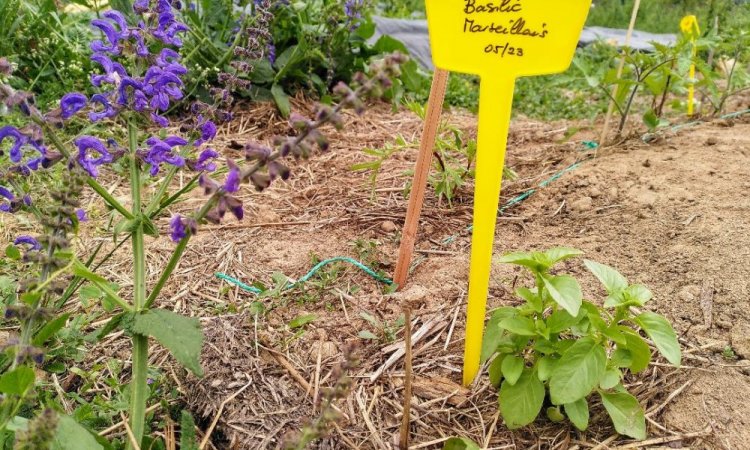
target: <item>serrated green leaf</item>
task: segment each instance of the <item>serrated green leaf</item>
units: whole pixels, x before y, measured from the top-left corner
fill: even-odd
[[[59,415],[58,420],[57,428],[54,439],[51,446],[51,450],[101,450],[104,448],[97,441],[90,431],[83,427],[71,417],[64,415]]]
[[[197,319],[187,317],[162,309],[153,309],[141,314],[136,315],[132,328],[134,333],[155,338],[163,346],[168,349],[178,362],[197,376],[202,377],[203,373],[200,363],[200,358],[203,342],[203,334],[200,327],[200,323]]]
[[[20,366],[3,374],[0,378],[0,392],[7,395],[14,395],[23,396],[29,389],[33,387],[35,376],[33,369],[25,366]]]
[[[641,328],[646,332],[662,355],[674,366],[679,367],[681,363],[681,349],[675,332],[670,323],[661,315],[651,312],[644,312],[637,317],[636,321]]]
[[[626,392],[621,392],[611,393],[600,391],[602,403],[610,416],[617,432],[638,440],[644,440],[646,437],[646,428],[644,412],[636,398]]]
[[[583,299],[583,295],[578,281],[573,277],[566,275],[552,277],[550,276],[543,276],[542,278],[545,287],[554,301],[564,309],[572,316],[578,316]]]
[[[181,433],[180,444],[180,450],[199,450],[199,447],[195,431],[195,424],[193,416],[187,410],[183,410],[181,416],[180,435]]]
[[[506,424],[511,429],[516,429],[527,425],[533,422],[539,414],[543,406],[545,395],[545,388],[543,384],[535,375],[531,369],[525,369],[517,382],[514,385],[504,381],[501,387],[499,397],[499,401],[501,413]]]
[[[588,396],[598,385],[605,372],[607,357],[604,348],[592,338],[587,337],[578,341],[566,351],[556,365],[549,382],[550,396],[553,404],[558,405],[572,403]]]
[[[500,322],[500,327],[512,333],[522,336],[533,336],[537,334],[535,322],[531,319],[526,317],[518,316],[505,319]]]
[[[515,356],[508,356],[503,359],[502,364],[502,373],[507,382],[512,385],[516,384],[522,373],[525,368],[525,363],[523,359]]]
[[[82,287],[79,291],[79,297],[81,301],[85,302],[93,299],[97,299],[97,300],[101,298],[103,294],[101,290],[97,286],[93,285],[87,285]]]
[[[628,282],[626,278],[613,268],[609,266],[590,260],[585,260],[584,263],[590,272],[603,284],[605,288],[610,294],[616,292],[623,290],[628,287]]]
[[[587,399],[583,398],[575,402],[564,405],[564,410],[567,416],[577,429],[584,431],[588,428],[589,418],[590,417]]]

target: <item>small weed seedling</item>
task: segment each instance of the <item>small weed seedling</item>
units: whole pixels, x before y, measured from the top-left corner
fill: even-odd
[[[511,253],[502,258],[502,262],[523,266],[531,272],[536,283],[533,288],[520,287],[515,294],[526,302],[521,306],[500,308],[494,311],[488,323],[482,351],[482,360],[486,361],[495,356],[489,367],[490,382],[499,388],[500,411],[508,427],[514,429],[530,424],[536,419],[548,399],[546,414],[553,421],[563,420],[566,416],[579,430],[586,430],[589,422],[588,400],[592,394],[598,395],[611,418],[618,433],[641,440],[646,438],[645,414],[637,399],[626,390],[622,381],[627,371],[636,374],[646,369],[652,358],[650,347],[638,331],[645,332],[662,355],[675,366],[681,365],[681,351],[674,330],[665,318],[653,312],[635,312],[652,298],[652,293],[645,286],[629,284],[625,277],[609,266],[586,260],[585,265],[603,284],[608,294],[601,307],[584,299],[578,280],[569,275],[553,275],[550,271],[557,263],[582,255],[580,251],[567,248],[555,248],[545,252]]]
[[[359,332],[358,336],[363,339],[372,340],[382,340],[387,343],[395,342],[397,334],[405,324],[405,317],[402,313],[394,322],[381,321],[371,314],[366,312],[361,312],[360,316],[372,326],[376,330],[377,334],[369,330],[363,330]]]

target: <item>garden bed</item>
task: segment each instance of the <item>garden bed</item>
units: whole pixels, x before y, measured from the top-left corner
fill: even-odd
[[[484,375],[470,391],[460,386],[463,327],[470,243],[471,188],[464,189],[450,208],[428,195],[412,275],[401,293],[393,294],[359,270],[344,264],[329,266],[300,288],[284,293],[266,293],[262,299],[213,277],[219,271],[250,284],[257,280],[271,286],[274,272],[298,279],[319,260],[339,256],[350,256],[390,275],[394,267],[407,199],[404,195],[417,150],[404,150],[388,160],[374,191],[367,174],[351,171],[351,166],[366,159],[359,149],[388,143],[399,133],[409,141],[418,140],[422,122],[413,114],[381,106],[334,139],[331,152],[298,165],[293,180],[276,185],[262,195],[246,194],[248,213],[244,222],[221,224],[198,236],[159,306],[202,319],[207,335],[203,358],[206,377],[200,380],[172,371],[182,397],[205,431],[219,415],[212,438],[215,448],[259,449],[276,448],[287,433],[297,431],[320,412],[320,399],[335,379],[330,372],[354,346],[358,362],[349,396],[336,403],[341,415],[330,435],[316,444],[320,448],[394,448],[400,423],[404,372],[403,359],[384,367],[403,337],[395,326],[391,343],[388,327],[399,319],[404,304],[411,305],[414,331],[422,330],[423,337],[414,344],[415,379],[411,429],[413,448],[441,448],[445,438],[461,435],[492,448],[605,448],[630,442],[616,436],[600,405],[592,408],[592,426],[586,434],[542,420],[519,432],[509,432],[498,418],[497,396]],[[581,160],[582,164],[502,215],[496,239],[496,256],[511,250],[542,249],[560,244],[582,249],[588,257],[617,267],[632,281],[650,286],[656,297],[648,306],[672,320],[685,349],[684,367],[678,371],[659,361],[641,376],[629,379],[629,388],[646,407],[651,446],[675,448],[744,448],[750,440],[750,406],[739,400],[750,395],[750,314],[746,305],[750,296],[750,202],[746,195],[750,186],[750,121],[717,121],[679,130],[648,144],[634,138],[602,151],[591,161],[580,141],[595,138],[583,131],[567,142],[561,142],[570,124],[515,120],[510,137],[509,164],[520,176],[505,186],[503,200],[509,200]],[[271,109],[259,105],[218,136],[225,141],[266,136],[282,122]],[[497,264],[492,271],[490,306],[513,304],[511,292],[518,276],[514,268]],[[127,342],[115,335],[98,348],[108,356],[126,355]],[[453,112],[445,118],[471,133],[476,123],[471,115]],[[162,236],[149,258],[166,259],[172,244]],[[129,261],[122,256],[104,272],[126,274]],[[151,361],[170,373],[165,351],[155,350]],[[585,293],[597,293],[593,277],[583,275]],[[380,329],[361,317],[364,311],[386,324]],[[293,329],[295,320],[312,313],[316,319]],[[584,274],[581,264],[567,266],[573,274]],[[363,329],[377,336],[377,340],[360,338]],[[260,315],[258,301],[271,311]]]

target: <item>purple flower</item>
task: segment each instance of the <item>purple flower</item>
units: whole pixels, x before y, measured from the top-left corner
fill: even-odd
[[[131,92],[136,92],[144,88],[143,84],[137,80],[130,77],[124,77],[121,81],[118,87],[118,92],[117,103],[122,106],[128,106],[129,101],[128,88],[131,88]]]
[[[226,192],[233,193],[237,192],[239,189],[241,181],[241,177],[239,167],[235,163],[228,159],[228,165],[230,169],[228,174],[225,180],[223,187]]]
[[[96,87],[100,87],[102,83],[115,84],[119,84],[120,80],[128,76],[128,74],[124,67],[119,63],[112,61],[106,54],[100,53],[95,53],[91,58],[92,61],[101,65],[105,72],[105,75],[91,75],[91,82]]]
[[[100,40],[93,41],[91,44],[91,49],[95,52],[99,52],[110,53],[114,55],[121,54],[120,41],[128,38],[128,33],[127,28],[123,30],[121,25],[116,19],[114,24],[108,20],[100,19],[96,19],[91,22],[92,27],[99,29],[103,33],[107,43]],[[111,17],[116,17],[116,15],[111,15]],[[108,15],[105,12],[105,17]],[[118,27],[115,26],[117,23]],[[120,30],[117,29],[119,26]]]
[[[82,209],[77,209],[75,213],[77,218],[79,222],[88,222],[88,217],[86,211]]]
[[[16,238],[14,242],[15,246],[25,245],[29,246],[29,250],[34,251],[38,251],[42,249],[41,244],[37,240],[30,236],[23,235]]]
[[[6,200],[1,202],[0,203],[0,211],[5,212],[11,212],[16,198],[14,194],[9,190],[1,185],[0,186],[0,200]]]
[[[155,137],[149,138],[146,143],[150,148],[143,160],[151,165],[150,172],[151,176],[156,176],[159,172],[162,164],[166,163],[176,167],[182,167],[186,164],[183,157],[174,153],[173,148],[186,145],[187,141],[174,135],[163,140]]]
[[[214,122],[207,120],[200,125],[201,137],[193,144],[197,147],[203,145],[203,144],[212,140],[216,137],[217,132],[217,128]],[[199,117],[199,120],[202,120],[202,117]]]
[[[150,6],[150,0],[136,0],[133,4],[133,8],[136,13],[141,14],[147,12]]]
[[[98,167],[113,161],[112,155],[107,150],[104,144],[96,138],[91,136],[81,136],[75,140],[75,144],[78,148],[79,152],[76,160],[81,167],[91,176],[95,178],[98,176]]]
[[[267,52],[269,62],[273,65],[276,61],[276,48],[274,44],[273,43],[269,43],[268,45]]]
[[[73,92],[74,93],[69,93],[63,96],[60,102],[62,112],[61,117],[66,120],[73,116],[87,105],[87,97],[81,93]]]
[[[193,170],[199,171],[212,172],[216,170],[216,164],[212,161],[220,155],[214,150],[209,148],[203,151],[199,156],[198,160],[193,164]]]
[[[98,103],[104,108],[100,111],[93,111],[89,113],[89,117],[92,122],[97,122],[102,120],[106,118],[111,118],[116,116],[118,112],[112,105],[107,97],[101,94],[96,94],[91,97],[91,103],[93,104]]]
[[[177,213],[170,221],[170,236],[173,242],[179,242],[183,239],[188,236],[188,232],[192,235],[197,234],[197,224],[194,219],[184,218]]]
[[[185,225],[180,215],[175,215],[170,221],[170,233],[171,239],[175,242],[179,242],[187,236],[187,230]]]
[[[21,160],[23,155],[21,149],[28,142],[28,138],[24,135],[16,128],[12,126],[5,126],[0,129],[0,146],[6,138],[10,138],[14,140],[14,142],[10,149],[10,160],[14,163],[19,163]],[[0,148],[0,155],[4,154]]]

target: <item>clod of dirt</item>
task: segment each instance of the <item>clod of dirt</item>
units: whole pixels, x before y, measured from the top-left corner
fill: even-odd
[[[570,203],[570,207],[572,211],[579,213],[586,212],[592,210],[593,206],[593,201],[592,197],[585,196]]]
[[[317,360],[318,354],[319,353],[323,361],[336,356],[339,354],[339,350],[337,346],[334,342],[328,341],[322,342],[320,341],[316,341],[311,344],[310,355],[310,360],[314,361]]]
[[[403,303],[414,307],[425,302],[427,298],[432,295],[431,291],[424,287],[419,285],[412,285],[403,291],[393,294],[392,297]]]
[[[713,146],[718,144],[718,139],[715,137],[711,136],[706,140],[705,145],[709,146]]]
[[[750,325],[743,322],[734,326],[731,331],[731,344],[736,354],[745,359],[750,359]]]
[[[391,221],[386,221],[382,222],[380,227],[383,232],[388,233],[392,233],[396,231],[397,227],[395,223]]]

